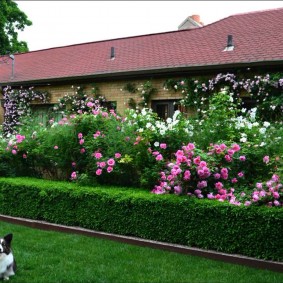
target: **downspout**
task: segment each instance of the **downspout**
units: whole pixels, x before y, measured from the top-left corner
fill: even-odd
[[[14,72],[15,58],[13,54],[12,54],[10,55],[9,56],[11,60],[12,58],[12,72],[11,79],[15,78],[14,77]]]

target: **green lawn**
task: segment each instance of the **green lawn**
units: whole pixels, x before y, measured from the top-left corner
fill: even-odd
[[[69,283],[90,282],[94,283],[105,282],[125,283],[146,282],[176,283],[183,282],[215,283],[227,282],[244,283],[248,282],[277,283],[283,283],[283,273],[279,273],[211,260],[198,257],[120,243],[113,241],[78,235],[35,229],[23,226],[0,222],[2,236],[10,232],[14,233],[14,238],[12,244],[18,267],[17,274],[10,278],[10,282],[29,283]]]

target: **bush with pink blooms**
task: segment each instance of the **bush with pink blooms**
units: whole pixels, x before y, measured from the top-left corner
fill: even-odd
[[[169,194],[186,195],[200,198],[215,199],[221,201],[229,201],[231,204],[248,206],[252,204],[265,204],[269,206],[282,206],[282,200],[283,186],[281,183],[277,174],[272,174],[271,179],[264,182],[256,183],[251,191],[250,179],[245,177],[246,171],[246,157],[241,154],[241,147],[237,144],[233,144],[229,146],[223,144],[215,144],[210,146],[208,153],[196,148],[193,143],[189,143],[176,152],[174,159],[166,163],[165,170],[160,173],[160,181],[155,187],[152,192],[156,194]],[[269,157],[265,156],[262,161],[262,164],[258,164],[258,168],[264,167],[268,168]],[[157,160],[162,162],[162,157]],[[252,168],[256,171],[256,167]]]
[[[205,100],[206,107],[200,108],[196,117],[187,117],[177,110],[172,117],[162,121],[151,109],[144,108],[140,110],[129,109],[123,117],[111,110],[109,111],[101,106],[98,100],[84,100],[92,103],[84,103],[82,109],[75,108],[76,112],[57,122],[50,120],[50,124],[46,126],[31,123],[31,119],[22,120],[14,135],[8,135],[1,140],[1,152],[0,173],[5,176],[30,176],[75,182],[86,185],[95,185],[99,184],[135,187],[142,187],[153,193],[184,195],[197,198],[204,198],[228,202],[234,205],[252,205],[282,206],[283,191],[280,178],[282,178],[283,134],[282,121],[265,121],[259,116],[257,108],[247,109],[241,108],[241,102],[230,89],[225,87]]]

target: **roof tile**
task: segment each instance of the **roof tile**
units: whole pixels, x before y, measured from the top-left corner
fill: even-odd
[[[24,53],[15,55],[15,63],[14,78],[11,80],[11,64],[0,64],[0,82],[5,83],[45,80],[59,78],[78,77],[139,71],[156,70],[167,68],[208,66],[254,62],[283,61],[283,8],[271,10],[233,15],[206,26],[190,30],[183,30],[154,34],[100,41],[42,50]],[[231,51],[223,51],[226,46],[228,35],[232,35],[235,48]],[[115,59],[110,60],[110,52],[112,46],[115,50]]]

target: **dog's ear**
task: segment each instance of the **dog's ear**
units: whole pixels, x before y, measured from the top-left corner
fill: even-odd
[[[12,241],[13,235],[11,232],[9,235],[8,233],[5,237],[4,235],[4,241],[5,239],[6,243],[10,245],[11,241]]]

